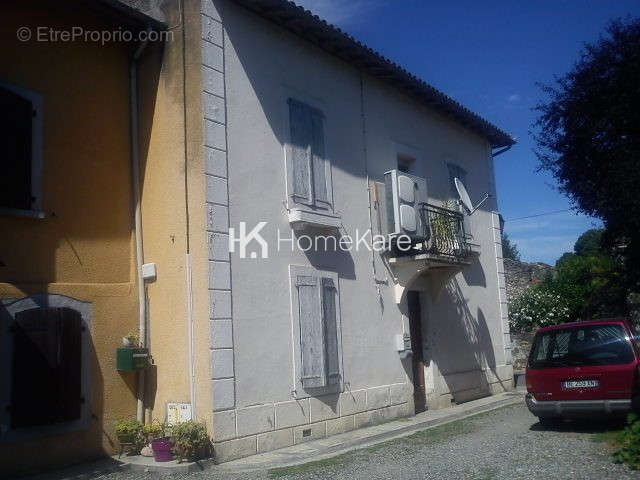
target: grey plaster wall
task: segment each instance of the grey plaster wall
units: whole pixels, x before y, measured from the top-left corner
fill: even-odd
[[[381,182],[384,172],[396,167],[397,149],[407,147],[417,152],[416,173],[428,178],[431,202],[439,203],[450,198],[447,161],[456,161],[469,172],[468,188],[476,201],[486,192],[495,193],[492,162],[486,140],[416,104],[414,100],[360,73],[342,62],[231,2],[203,0],[204,111],[224,102],[226,117],[211,122],[206,112],[207,152],[220,170],[207,170],[211,236],[210,286],[212,290],[212,383],[216,454],[220,461],[276,448],[413,413],[411,360],[402,360],[395,349],[394,336],[408,331],[404,305],[395,303],[392,276],[379,257],[368,250],[306,253],[285,248],[276,252],[278,238],[296,238],[288,222],[286,204],[285,146],[289,95],[321,104],[325,118],[326,151],[332,163],[334,206],[342,221],[341,233],[354,235],[371,229],[369,180]],[[442,406],[451,397],[458,401],[510,388],[511,371],[498,292],[501,274],[494,232],[495,202],[489,202],[470,219],[470,227],[482,252],[469,268],[422,296],[431,406]],[[289,265],[309,266],[338,273],[342,322],[344,392],[314,397],[295,390]],[[227,225],[238,230],[240,222],[246,222],[248,231],[259,222],[268,222],[260,233],[270,245],[269,258],[240,258],[237,252],[228,257],[217,241],[224,242]],[[222,85],[224,90],[213,99],[206,94]],[[261,256],[256,242],[247,250]]]

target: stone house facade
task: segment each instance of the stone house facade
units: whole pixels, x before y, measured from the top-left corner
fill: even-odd
[[[48,122],[64,134],[45,138],[43,211],[26,219],[0,210],[0,221],[6,225],[0,268],[2,342],[11,337],[16,305],[25,306],[36,325],[47,302],[75,311],[84,324],[80,367],[92,392],[81,400],[87,421],[23,437],[5,422],[0,437],[2,474],[92,458],[116,451],[113,421],[127,415],[144,421],[167,420],[169,404],[188,404],[193,419],[207,423],[218,462],[226,461],[513,389],[511,348],[493,157],[515,143],[509,135],[406,71],[305,10],[283,0],[85,1],[29,0],[15,3],[16,15],[6,15],[4,31],[13,32],[31,9],[63,26],[77,24],[96,29],[107,15],[109,27],[146,32],[170,32],[164,41],[134,41],[100,48],[79,40],[76,45],[7,43],[12,60],[0,69],[0,81],[22,85],[43,95]],[[115,353],[124,335],[138,328],[152,364],[139,373],[116,371]],[[92,94],[80,78],[40,74],[49,57],[77,72],[82,64],[110,96]],[[476,210],[472,212],[460,204],[456,181],[465,186]],[[18,363],[8,352],[2,382]],[[78,147],[76,155],[67,155],[62,137]],[[73,116],[61,116],[61,105],[76,105]],[[34,466],[31,454],[34,444],[44,452]],[[401,236],[407,236],[409,249],[402,251]],[[103,113],[97,117],[86,105],[93,105]],[[64,452],[50,447],[65,444]]]

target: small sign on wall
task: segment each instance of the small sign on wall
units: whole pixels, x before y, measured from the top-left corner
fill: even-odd
[[[167,403],[167,424],[172,425],[192,420],[192,408],[191,404],[185,403]]]

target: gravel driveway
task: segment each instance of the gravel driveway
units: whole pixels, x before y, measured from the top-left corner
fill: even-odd
[[[519,404],[479,415],[364,449],[355,451],[326,460],[277,470],[237,474],[216,472],[215,468],[202,472],[181,476],[180,478],[199,480],[247,480],[273,478],[290,479],[393,479],[528,479],[533,478],[570,479],[615,479],[640,478],[640,474],[612,462],[609,450],[605,443],[597,442],[598,433],[610,427],[568,423],[555,430],[544,430],[524,406]],[[151,474],[119,473],[102,477],[111,480],[126,480],[154,478]]]

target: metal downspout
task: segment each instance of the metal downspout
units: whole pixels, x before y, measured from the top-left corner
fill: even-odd
[[[136,252],[136,270],[139,305],[139,334],[141,347],[147,347],[147,321],[146,288],[142,274],[142,266],[144,262],[144,256],[142,234],[142,227],[140,182],[139,145],[138,100],[137,89],[138,85],[137,72],[138,62],[147,45],[148,34],[145,40],[139,44],[130,62],[129,71],[130,106],[130,127],[132,174],[134,213],[134,229]],[[141,422],[145,422],[144,407],[145,371],[140,369],[137,374],[137,400],[136,419]],[[147,33],[152,29],[148,28]]]

